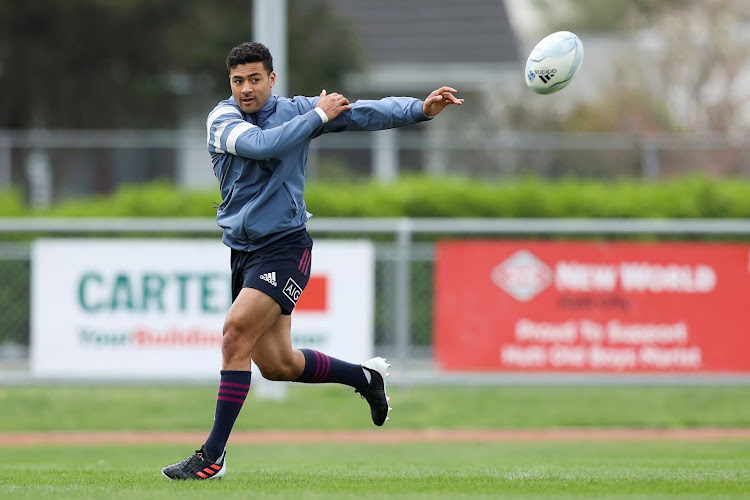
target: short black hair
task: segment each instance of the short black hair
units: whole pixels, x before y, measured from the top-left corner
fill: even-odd
[[[231,49],[226,60],[227,71],[231,72],[232,68],[242,64],[258,62],[262,62],[269,75],[273,70],[273,59],[269,50],[266,46],[258,42],[245,42]]]

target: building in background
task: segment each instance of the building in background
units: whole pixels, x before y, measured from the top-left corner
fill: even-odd
[[[475,119],[490,111],[503,121],[495,104],[498,100],[509,99],[523,84],[519,45],[504,0],[470,0],[461,2],[421,0],[388,0],[372,3],[343,0],[325,0],[337,14],[355,27],[366,59],[365,69],[348,75],[344,91],[353,98],[374,98],[390,95],[408,95],[422,98],[440,85],[454,86],[466,101],[460,113],[451,113],[450,119],[438,119],[428,127],[415,127],[409,130],[385,131],[373,135],[372,154],[361,152],[357,166],[381,181],[392,181],[402,169],[441,175],[457,172],[454,152],[443,149],[449,136],[456,143],[482,124]],[[422,147],[413,147],[421,142]]]
[[[346,88],[355,93],[371,93],[382,95],[405,93],[418,95],[438,83],[446,83],[454,86],[464,93],[481,93],[491,91],[496,84],[516,79],[521,58],[518,42],[504,2],[497,0],[471,0],[460,2],[445,0],[411,0],[407,2],[396,0],[385,0],[377,2],[354,2],[347,0],[326,0],[339,16],[356,26],[367,62],[367,71],[350,75]]]

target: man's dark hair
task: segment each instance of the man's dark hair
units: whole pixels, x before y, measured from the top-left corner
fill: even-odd
[[[241,64],[261,62],[269,75],[273,70],[273,59],[269,50],[266,46],[261,43],[255,42],[245,42],[231,49],[226,61],[227,70],[230,72],[235,67]]]

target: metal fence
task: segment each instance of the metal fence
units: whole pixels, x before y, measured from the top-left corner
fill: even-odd
[[[428,366],[431,357],[434,242],[439,238],[492,237],[524,236],[537,238],[589,236],[616,238],[637,235],[657,235],[661,237],[686,238],[732,237],[750,241],[750,221],[730,219],[697,220],[571,219],[417,219],[403,218],[381,219],[313,218],[308,228],[314,238],[371,238],[376,244],[375,339],[377,351],[397,360],[403,366]],[[67,237],[179,236],[220,238],[214,219],[198,218],[102,218],[0,219],[0,316],[4,319],[0,331],[0,368],[11,366],[22,367],[28,361],[30,302],[30,249],[32,239],[42,236]],[[412,373],[411,380],[423,383],[435,382],[434,374]],[[471,382],[486,382],[494,378],[483,375]],[[549,376],[543,376],[538,380],[549,383]],[[454,376],[451,380],[458,381],[467,379]],[[514,380],[506,375],[504,381]]]
[[[452,175],[494,180],[515,178],[530,174],[545,178],[636,178],[650,181],[693,173],[750,178],[750,142],[723,134],[679,135],[639,135],[619,133],[552,133],[505,131],[470,133],[457,137],[438,129],[395,129],[377,132],[356,132],[324,135],[312,142],[307,171],[308,180],[374,178],[386,182],[394,180],[403,172],[419,172],[434,175]],[[167,178],[189,188],[210,188],[215,186],[205,145],[205,132],[200,130],[31,130],[0,130],[0,189],[11,185],[22,190],[27,200],[38,207],[82,195],[111,193],[120,186]]]

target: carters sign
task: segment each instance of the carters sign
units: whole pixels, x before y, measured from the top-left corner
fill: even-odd
[[[750,372],[750,246],[741,244],[681,243],[605,243],[465,240],[439,242],[435,271],[435,351],[438,364],[444,370],[655,372]]]
[[[50,239],[35,242],[32,255],[32,323],[31,364],[33,373],[39,375],[146,377],[160,375],[175,377],[215,376],[220,367],[221,335],[225,314],[231,304],[229,250],[218,241],[196,240]],[[372,353],[374,252],[371,243],[364,241],[320,241],[315,243],[310,282],[300,297],[292,317],[292,340],[295,347],[311,347],[345,359],[367,359]]]

